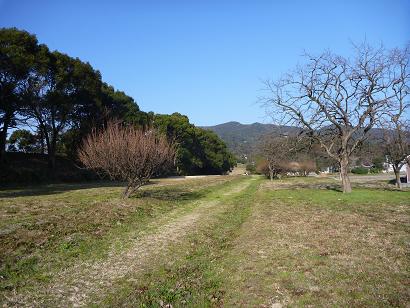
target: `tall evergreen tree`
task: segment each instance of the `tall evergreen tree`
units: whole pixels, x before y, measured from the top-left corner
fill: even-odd
[[[24,84],[32,72],[36,58],[42,47],[38,43],[36,37],[25,31],[21,31],[15,28],[1,28],[0,31],[0,128],[0,161],[4,160],[6,143],[9,128],[16,126],[18,118],[18,113],[23,107],[24,100],[22,98],[24,91]]]

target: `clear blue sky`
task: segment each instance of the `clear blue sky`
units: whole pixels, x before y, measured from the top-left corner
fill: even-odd
[[[261,80],[276,77],[297,64],[303,51],[318,52],[329,49],[345,55],[349,54],[351,41],[359,42],[365,39],[371,43],[383,43],[388,47],[403,47],[410,39],[410,1],[387,0],[325,1],[204,1],[177,1],[140,1],[10,0],[0,0],[0,26],[24,29],[37,35],[40,42],[60,51],[89,62],[101,72],[104,80],[133,97],[138,103],[142,110],[163,113],[179,112],[188,115],[193,123],[199,125],[211,125],[234,120],[244,123],[266,122],[263,110],[255,103],[262,87]]]

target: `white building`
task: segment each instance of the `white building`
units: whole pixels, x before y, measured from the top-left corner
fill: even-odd
[[[384,172],[394,172],[393,165],[388,163],[384,163]],[[405,164],[405,166],[404,164],[400,170],[401,173],[405,173],[406,172],[407,164]]]

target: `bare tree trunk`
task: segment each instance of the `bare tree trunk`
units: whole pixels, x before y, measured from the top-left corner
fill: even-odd
[[[342,181],[343,193],[350,193],[352,192],[350,180],[348,174],[348,159],[349,158],[345,157],[340,161],[340,176]]]
[[[129,198],[130,192],[130,187],[131,186],[127,185],[124,190],[122,195],[122,199],[125,199]]]
[[[273,180],[273,169],[269,164],[269,177],[272,182]]]
[[[128,198],[137,190],[142,186],[146,184],[149,180],[148,181],[138,180],[130,180],[127,184],[127,185],[123,192],[122,197],[123,199],[127,199]]]
[[[393,163],[393,168],[395,176],[396,182],[396,188],[397,186],[400,190],[401,186],[400,169],[400,167],[396,166]]]

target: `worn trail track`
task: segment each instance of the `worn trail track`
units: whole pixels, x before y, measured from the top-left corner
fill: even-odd
[[[103,296],[104,292],[112,287],[116,281],[130,274],[137,274],[147,268],[151,262],[160,256],[164,256],[168,250],[196,230],[200,223],[205,223],[213,216],[225,210],[229,205],[225,200],[230,196],[238,194],[249,186],[250,180],[245,180],[225,191],[220,190],[220,194],[201,200],[195,201],[193,209],[181,214],[178,209],[166,215],[146,228],[150,231],[144,234],[129,234],[126,249],[112,249],[107,258],[99,261],[79,263],[62,271],[55,276],[52,283],[46,287],[26,294],[16,294],[7,300],[10,306],[26,307],[50,305],[64,307],[70,306],[77,307],[89,304],[90,300]]]

